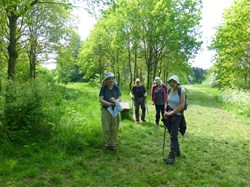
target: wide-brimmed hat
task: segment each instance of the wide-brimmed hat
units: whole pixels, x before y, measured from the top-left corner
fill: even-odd
[[[107,72],[105,78],[105,80],[111,77],[115,78],[113,77],[115,77],[113,73],[111,72]]]
[[[180,84],[179,80],[177,75],[173,75],[169,78],[168,83],[172,80],[173,80],[178,84]]]
[[[157,82],[157,81],[161,81],[161,78],[159,77],[155,77],[154,81]]]
[[[136,78],[135,82],[140,82],[140,79],[138,78]]]

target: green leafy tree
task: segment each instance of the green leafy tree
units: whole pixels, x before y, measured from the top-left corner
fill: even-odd
[[[67,31],[67,27],[70,27],[71,23],[69,21],[70,9],[66,9],[62,6],[57,4],[51,4],[49,7],[45,4],[41,4],[40,6],[36,6],[25,14],[23,20],[25,27],[23,30],[23,35],[21,39],[20,39],[23,43],[23,47],[24,47],[29,57],[30,74],[30,78],[36,78],[36,67],[39,63],[43,63],[44,61],[48,61],[48,54],[55,53],[55,46],[61,45],[60,40],[63,37]],[[63,39],[65,40],[65,36]],[[60,30],[60,32],[57,31]]]
[[[250,13],[250,4],[248,0],[237,0],[224,14],[224,23],[217,30],[216,35],[212,42],[211,49],[216,50],[216,61],[215,68],[216,66],[217,83],[220,88],[229,87],[250,88],[250,31],[249,29],[250,25],[250,21],[249,17]]]
[[[80,35],[75,32],[71,30],[70,34],[68,36],[67,40],[64,41],[64,44],[57,47],[57,53],[58,55],[56,60],[57,68],[56,70],[58,78],[59,81],[64,83],[65,84],[66,84],[71,81],[76,80],[79,74],[79,69],[77,65],[76,66],[76,62],[79,52],[80,46]]]
[[[112,7],[104,11],[102,19],[99,20],[89,38],[84,44],[79,57],[79,64],[85,72],[91,72],[90,75],[101,74],[106,70],[110,68],[118,73],[122,72],[125,82],[130,76],[130,85],[134,77],[138,76],[147,80],[148,89],[151,84],[150,80],[152,80],[156,74],[159,75],[164,74],[166,79],[170,71],[189,71],[190,67],[187,62],[189,58],[193,57],[200,45],[198,28],[200,17],[200,1],[173,1],[139,0],[135,1],[121,0],[115,3]],[[100,65],[100,55],[102,59],[102,63]],[[146,77],[144,75],[146,71]]]

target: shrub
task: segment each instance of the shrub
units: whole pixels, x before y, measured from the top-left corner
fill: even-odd
[[[50,134],[54,127],[58,122],[61,115],[60,112],[61,105],[63,104],[63,100],[60,92],[58,92],[49,84],[40,80],[31,80],[24,83],[14,83],[11,81],[7,82],[1,96],[2,98],[1,111],[0,116],[2,123],[0,127],[7,141],[22,142],[41,136]]]
[[[230,107],[230,109],[236,109],[238,113],[243,114],[249,116],[250,116],[250,92],[249,90],[239,89],[241,90],[233,89],[226,89],[222,91],[220,95],[220,100],[228,107]]]

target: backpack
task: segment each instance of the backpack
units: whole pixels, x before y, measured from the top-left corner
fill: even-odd
[[[185,101],[183,110],[187,110],[188,104],[188,99],[186,93],[185,94]],[[181,96],[181,87],[178,87],[178,94],[180,98]],[[172,88],[170,87],[168,90],[168,94],[169,94]]]

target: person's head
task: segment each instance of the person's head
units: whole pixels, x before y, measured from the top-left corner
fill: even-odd
[[[107,72],[105,78],[106,83],[109,84],[109,85],[114,83],[115,77],[113,73],[111,72]]]
[[[154,81],[157,86],[161,86],[162,85],[162,81],[160,77],[156,77]]]
[[[137,77],[135,81],[136,85],[140,85],[140,79],[138,78]]]
[[[169,78],[168,82],[169,84],[172,88],[177,87],[181,84],[180,83],[177,75],[173,75]]]

